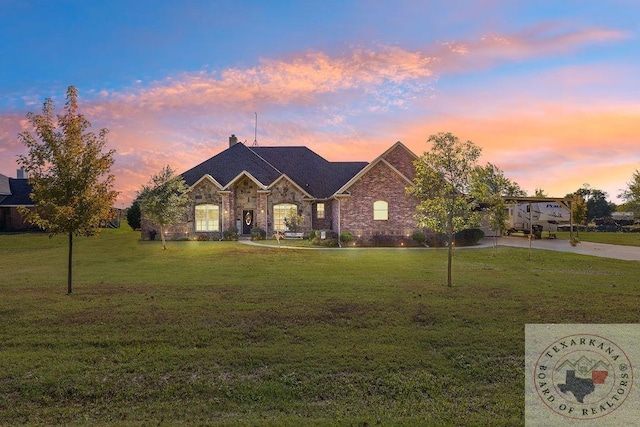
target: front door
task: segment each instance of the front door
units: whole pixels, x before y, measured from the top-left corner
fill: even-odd
[[[251,233],[251,229],[253,228],[254,220],[253,210],[243,210],[242,227],[242,234],[246,235]]]

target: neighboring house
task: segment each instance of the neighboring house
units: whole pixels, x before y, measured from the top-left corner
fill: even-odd
[[[183,222],[170,228],[166,238],[179,239],[203,233],[221,232],[236,227],[241,235],[249,235],[254,227],[262,228],[269,235],[276,231],[287,231],[285,220],[293,209],[304,218],[301,231],[329,229],[338,233],[348,231],[360,238],[380,234],[391,236],[409,236],[417,228],[414,216],[417,199],[406,194],[406,187],[411,185],[414,174],[413,161],[418,157],[399,141],[372,162],[330,162],[304,146],[249,147],[239,142],[233,134],[229,139],[229,148],[187,171],[182,176],[190,188],[191,200]],[[148,238],[150,232],[160,229],[143,221],[142,230],[143,238]]]
[[[24,221],[22,216],[18,210],[18,207],[33,207],[34,205],[30,197],[32,188],[27,179],[23,170],[18,170],[17,175],[18,178],[11,178],[4,175],[0,174],[0,232],[13,231],[38,230],[40,228]],[[120,228],[121,209],[112,208],[114,219],[101,221],[99,227]]]
[[[21,231],[35,228],[24,221],[17,208],[21,206],[28,207],[34,206],[30,198],[31,188],[27,181],[22,170],[18,170],[18,178],[11,178],[4,175],[0,174],[0,231]]]

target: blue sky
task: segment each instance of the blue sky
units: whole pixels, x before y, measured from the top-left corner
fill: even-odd
[[[0,173],[15,176],[16,156],[25,152],[15,135],[30,128],[24,119],[27,111],[38,111],[48,96],[61,108],[67,86],[75,85],[80,93],[80,107],[96,130],[109,128],[110,148],[116,148],[116,189],[122,192],[119,204],[129,204],[137,189],[166,164],[182,172],[224,149],[231,133],[252,144],[257,112],[259,145],[305,145],[330,160],[372,160],[399,139],[418,155],[427,150],[426,138],[439,131],[450,131],[483,147],[482,162],[494,162],[531,194],[538,187],[553,196],[563,196],[587,183],[605,191],[613,201],[640,166],[640,51],[638,21],[640,3],[633,1],[281,1],[0,1]]]

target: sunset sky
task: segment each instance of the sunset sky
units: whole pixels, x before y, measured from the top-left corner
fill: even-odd
[[[109,146],[117,151],[114,169],[119,208],[128,206],[142,184],[167,163],[180,173],[227,148],[231,133],[250,146],[254,140],[255,113],[258,119],[257,141],[260,146],[305,145],[330,161],[371,161],[399,140],[419,155],[428,150],[428,136],[446,130],[483,148],[481,163],[493,162],[530,194],[539,187],[551,196],[561,197],[585,184],[606,191],[613,202],[640,165],[640,2],[631,0],[591,1],[390,1],[376,0],[270,1],[0,0],[0,173],[16,177],[16,156],[25,152],[16,134],[30,128],[25,116],[28,111],[40,112],[44,99],[50,97],[61,110],[68,85],[79,89],[80,109],[92,123],[94,132],[109,128]]]

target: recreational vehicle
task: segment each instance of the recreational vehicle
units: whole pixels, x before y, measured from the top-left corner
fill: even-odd
[[[539,239],[541,231],[556,232],[559,225],[569,224],[571,220],[571,213],[567,207],[555,201],[546,201],[542,202],[520,203],[509,206],[509,212],[508,235],[514,232],[522,232],[526,234],[533,230]]]

